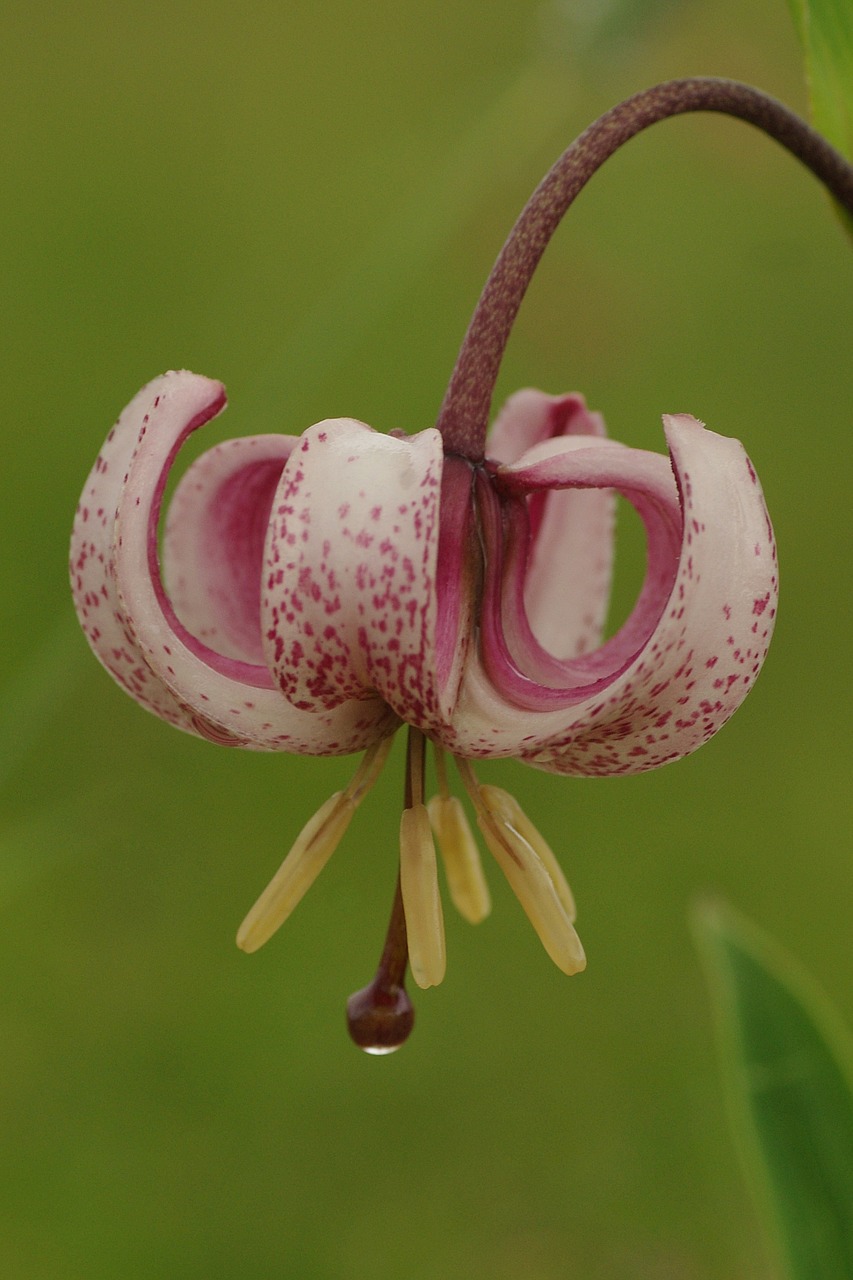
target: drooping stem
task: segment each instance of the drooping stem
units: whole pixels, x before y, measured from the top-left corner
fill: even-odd
[[[479,462],[483,457],[490,404],[504,350],[522,299],[548,242],[574,199],[601,165],[625,142],[651,125],[674,115],[703,111],[728,114],[761,129],[809,168],[843,206],[853,213],[853,167],[813,129],[781,103],[758,90],[735,81],[713,78],[693,78],[667,82],[639,93],[611,109],[585,130],[557,161],[528,201],[499,255],[478,302],[464,340],[437,421],[446,450]]]

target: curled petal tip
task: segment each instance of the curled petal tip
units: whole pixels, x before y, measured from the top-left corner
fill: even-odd
[[[166,374],[147,385],[125,409],[110,432],[82,493],[72,536],[70,563],[73,596],[83,629],[95,653],[120,685],[145,707],[183,730],[220,744],[312,754],[342,754],[362,749],[385,735],[396,721],[392,711],[373,691],[360,687],[357,696],[316,713],[288,702],[276,687],[261,653],[261,581],[264,533],[275,477],[284,467],[295,442],[286,437],[254,437],[214,449],[189,470],[191,490],[179,486],[176,516],[163,549],[176,590],[173,603],[161,577],[158,549],[159,506],[173,464],[184,439],[225,407],[225,390],[217,381],[184,371]]]

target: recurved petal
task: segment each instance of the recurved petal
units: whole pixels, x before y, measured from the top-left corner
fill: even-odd
[[[515,705],[492,683],[480,662],[471,662],[453,722],[454,741],[446,744],[458,753],[482,756],[512,754],[548,771],[585,775],[610,775],[648,770],[690,753],[713,735],[741,704],[759,672],[772,632],[778,589],[777,563],[772,530],[755,472],[739,442],[714,434],[685,414],[664,419],[683,514],[680,552],[674,581],[657,620],[631,660],[615,670],[581,701],[532,714]],[[553,456],[539,478],[558,485],[559,460]],[[566,470],[577,478],[569,457]]]
[[[682,534],[682,514],[672,468],[665,457],[605,440],[579,438],[545,443],[528,451],[517,463],[500,469],[496,477],[504,494],[499,527],[496,523],[497,496],[481,504],[488,547],[496,549],[487,559],[481,616],[481,649],[484,665],[495,686],[512,702],[536,712],[574,705],[600,690],[636,655],[658,623],[676,575]],[[594,652],[559,661],[538,643],[528,624],[523,604],[523,585],[526,561],[524,502],[555,486],[581,490],[614,488],[633,504],[646,525],[648,571],[634,609],[616,635]],[[562,558],[555,558],[550,566],[556,589],[564,580],[566,568]]]
[[[629,773],[653,768],[692,752],[717,732],[741,704],[757,678],[771,640],[778,597],[778,567],[773,531],[756,473],[740,442],[711,432],[689,415],[665,415],[664,424],[683,509],[683,534],[677,577],[660,622],[635,660],[614,682],[604,698],[592,698],[569,730],[527,760],[554,772],[596,774]]]
[[[274,503],[266,556],[265,588],[262,611],[267,661],[286,697],[297,707],[313,710],[334,708],[345,699],[381,696],[404,719],[427,730],[439,704],[435,641],[437,608],[435,584],[443,455],[440,434],[432,428],[410,438],[386,437],[351,419],[324,421],[307,430],[287,463]]]
[[[230,439],[201,455],[183,475],[169,507],[163,544],[163,577],[174,612],[190,633],[218,652],[259,666],[264,665],[261,635],[260,604],[264,548],[273,498],[285,464],[298,438],[279,435]]]
[[[220,384],[187,372],[166,374],[143,389],[119,418],[88,480],[76,518],[71,551],[72,587],[81,623],[99,659],[132,696],[156,714],[190,732],[224,744],[315,753],[339,753],[360,749],[388,731],[388,712],[378,701],[343,706],[336,715],[301,716],[280,697],[266,668],[216,652],[192,635],[176,616],[161,582],[157,548],[157,529],[161,499],[169,469],[185,437],[225,407],[225,392]]]
[[[611,489],[542,490],[529,503],[532,543],[524,585],[524,604],[531,630],[541,646],[556,657],[569,659],[591,651],[599,644],[607,611],[613,560],[614,497]],[[577,394],[551,396],[534,389],[524,389],[511,396],[495,419],[488,440],[488,455],[501,463],[516,463],[529,449],[546,441],[582,437],[602,439],[607,434],[602,416],[587,409],[584,398]],[[560,576],[553,573],[555,561],[565,567]]]
[[[490,428],[487,443],[487,455],[502,465],[513,463],[534,446],[570,435],[606,436],[606,430],[602,416],[587,409],[584,397],[576,392],[554,397],[535,388],[524,388],[511,395],[500,410]]]
[[[226,401],[222,385],[190,374],[171,373],[145,386],[130,402],[111,429],[86,482],[75,516],[70,552],[70,571],[72,594],[80,623],[93,651],[115,680],[143,706],[174,725],[194,733],[191,714],[154,674],[144,658],[118,593],[115,559],[116,522],[131,463],[141,432],[147,431],[151,412],[158,413],[163,397],[191,393],[192,403],[188,417],[201,412],[208,418],[216,414]]]

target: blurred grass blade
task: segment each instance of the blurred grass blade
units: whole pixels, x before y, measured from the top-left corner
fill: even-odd
[[[828,1001],[798,965],[762,933],[725,907],[705,906],[695,916],[695,934],[702,953],[717,1018],[726,1085],[742,1155],[760,1205],[766,1210],[792,1280],[849,1280],[853,1275],[853,1054],[847,1035]]]
[[[812,118],[815,127],[846,157],[853,158],[853,0],[787,0],[802,44]],[[853,217],[836,202],[836,207],[848,232],[853,236]]]

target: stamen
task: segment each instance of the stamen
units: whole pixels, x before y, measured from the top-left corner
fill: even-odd
[[[490,850],[501,868],[552,960],[564,973],[573,974],[585,969],[586,957],[572,922],[574,904],[567,886],[563,889],[552,877],[550,864],[540,851],[546,849],[553,861],[553,854],[511,796],[500,788],[492,786],[480,786],[468,761],[458,758],[457,766],[476,809],[478,825]],[[532,832],[535,839],[529,840],[527,832]]]
[[[491,911],[491,899],[483,871],[479,851],[461,802],[449,792],[445,751],[434,743],[434,754],[439,795],[432,798],[427,805],[430,821],[444,865],[452,900],[462,916],[472,924],[480,923]]]
[[[487,917],[491,909],[491,901],[477,845],[459,797],[437,795],[428,802],[427,809],[431,825],[443,860],[452,901],[462,916],[472,924],[477,924]]]
[[[481,794],[488,805],[490,799],[493,806],[499,808],[506,821],[531,847],[543,863],[552,880],[558,897],[569,919],[573,924],[577,915],[575,899],[561,867],[551,848],[511,794],[497,787],[487,785],[480,787]]]
[[[358,805],[375,784],[384,766],[393,743],[393,733],[367,750],[359,767],[345,790],[345,794]]]
[[[445,975],[446,961],[443,916],[438,883],[436,856],[427,808],[421,803],[403,811],[400,830],[400,877],[408,938],[409,960],[413,977],[418,986],[425,989],[440,984]]]
[[[435,849],[424,799],[425,759],[425,739],[421,732],[410,727],[408,733],[404,807],[400,829],[400,881],[408,940],[409,960],[413,978],[420,987],[425,988],[439,984],[444,977],[446,962],[443,917],[438,885]]]
[[[245,918],[237,934],[237,945],[247,953],[252,953],[261,947],[284,922],[310,887],[340,842],[357,808],[378,777],[389,752],[392,740],[390,736],[366,751],[358,769],[345,789],[332,795],[305,825],[278,871]]]

